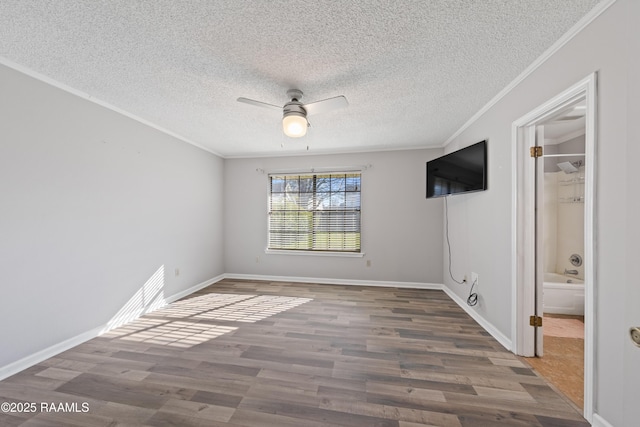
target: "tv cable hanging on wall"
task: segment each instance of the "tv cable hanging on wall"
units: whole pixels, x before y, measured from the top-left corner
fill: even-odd
[[[462,284],[466,283],[466,279],[459,281],[455,279],[452,273],[452,254],[450,241],[449,236],[448,204],[448,196],[444,196],[445,204],[445,229],[446,239],[448,250],[448,268],[449,274],[452,280],[458,284]],[[473,293],[473,289],[477,282],[477,278],[472,284],[470,290],[469,295],[467,299],[467,304],[470,306],[475,306],[477,303],[478,297],[477,293]]]

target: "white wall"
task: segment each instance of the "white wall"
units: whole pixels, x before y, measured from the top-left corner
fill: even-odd
[[[554,172],[544,173],[544,217],[543,238],[544,272],[550,272],[555,273],[558,269],[558,258],[557,253],[558,231],[558,173]]]
[[[638,161],[638,127],[631,132],[632,123],[637,123],[637,101],[640,97],[638,90],[638,47],[640,14],[635,0],[619,0],[449,144],[447,152],[485,138],[489,139],[489,191],[471,197],[451,198],[450,209],[455,220],[462,222],[463,226],[452,228],[451,238],[468,248],[460,253],[468,268],[480,272],[480,303],[475,309],[504,334],[510,335],[511,313],[503,308],[510,305],[512,285],[510,259],[514,237],[511,232],[510,207],[516,202],[511,190],[512,152],[511,123],[593,72],[598,71],[597,184],[596,219],[597,223],[596,324],[597,343],[596,366],[596,413],[614,426],[633,425],[631,397],[625,407],[623,390],[639,389],[632,382],[640,382],[637,359],[629,349],[628,325],[625,319],[625,307],[630,320],[639,311],[637,301],[627,307],[625,295],[633,284],[637,289],[637,273],[626,266],[638,259],[637,180],[632,173]],[[465,296],[468,288],[452,283],[445,274],[445,283],[461,296]]]
[[[227,273],[313,278],[425,283],[442,283],[442,200],[425,200],[425,162],[442,154],[442,149],[395,151],[359,154],[247,159],[226,159],[225,165],[225,269]],[[328,167],[369,166],[362,174],[362,250],[366,255],[362,258],[354,258],[298,255],[264,254],[267,243],[267,206],[268,176],[255,170],[301,172]],[[366,259],[371,261],[371,267],[366,267]]]
[[[222,191],[223,159],[152,129],[133,120],[8,68],[0,67],[0,369],[59,343],[107,323],[154,274],[164,267],[164,277],[160,274],[163,296],[170,296],[223,273]],[[174,277],[175,267],[180,269],[180,276]]]
[[[545,271],[562,274],[566,269],[578,271],[577,278],[584,279],[584,265],[578,267],[571,264],[570,260],[571,254],[577,254],[584,258],[584,203],[574,199],[584,197],[585,181],[585,166],[580,166],[577,172],[567,174],[559,170],[557,164],[564,162],[580,162],[584,165],[585,156],[573,156],[569,157],[549,157],[544,159],[544,219],[543,223]],[[585,134],[556,145],[544,145],[544,154],[572,154],[585,152]]]
[[[584,279],[584,264],[575,267],[570,261],[572,255],[576,254],[584,258],[584,202],[574,201],[577,197],[584,197],[584,180],[585,172],[584,167],[580,167],[580,171],[573,174],[566,174],[562,172],[544,172],[544,217],[543,221],[544,249],[544,272],[563,274],[565,270],[576,270],[579,274],[570,277],[575,277],[579,279]]]
[[[624,190],[614,193],[626,202],[620,206],[625,222],[617,226],[627,235],[624,245],[616,252],[625,254],[622,276],[624,282],[617,287],[617,292],[624,292],[622,297],[619,293],[617,298],[623,298],[626,302],[625,313],[625,323],[616,327],[611,333],[624,341],[624,353],[623,360],[624,380],[622,387],[624,397],[623,404],[624,417],[619,426],[630,426],[638,423],[638,396],[640,396],[640,348],[634,346],[628,336],[628,328],[633,326],[640,327],[640,284],[638,280],[638,262],[640,258],[640,220],[640,192],[638,188],[638,167],[640,159],[640,114],[640,54],[640,39],[638,27],[640,20],[640,2],[631,0],[625,23],[626,55],[629,60],[627,68],[626,123],[626,149],[617,160],[626,164],[625,184]]]

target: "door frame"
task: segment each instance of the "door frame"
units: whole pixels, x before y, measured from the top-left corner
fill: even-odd
[[[537,126],[545,122],[567,106],[584,99],[586,104],[585,153],[585,250],[584,254],[585,312],[584,397],[584,417],[591,423],[594,406],[595,352],[596,336],[595,332],[596,310],[595,304],[596,288],[595,230],[596,222],[595,209],[596,187],[596,119],[597,113],[596,92],[597,74],[595,72],[512,123],[512,197],[515,202],[512,206],[512,339],[512,350],[515,354],[531,357],[535,356],[534,337],[535,332],[529,324],[529,316],[534,314],[535,306],[535,249],[536,229],[534,168],[536,162],[532,162],[528,149],[535,144],[535,131]]]

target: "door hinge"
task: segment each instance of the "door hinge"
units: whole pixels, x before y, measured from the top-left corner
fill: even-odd
[[[537,327],[542,327],[542,322],[543,318],[538,316],[533,315],[535,316],[530,316],[530,326]]]
[[[532,158],[536,158],[544,156],[543,155],[543,147],[541,146],[532,146],[534,147],[530,147],[530,155]]]

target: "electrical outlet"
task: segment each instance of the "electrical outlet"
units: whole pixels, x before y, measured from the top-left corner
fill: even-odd
[[[630,329],[630,335],[632,340],[636,346],[640,347],[640,327],[633,327],[631,328]]]
[[[366,262],[366,266],[369,267],[371,266],[371,260],[367,260]]]
[[[180,275],[180,270],[179,268],[175,268],[175,271],[174,272],[176,277]]]
[[[255,262],[258,263],[260,262],[260,258],[261,257],[257,256]]]
[[[474,285],[478,286],[478,273],[472,272],[471,275],[471,284],[476,284]]]

